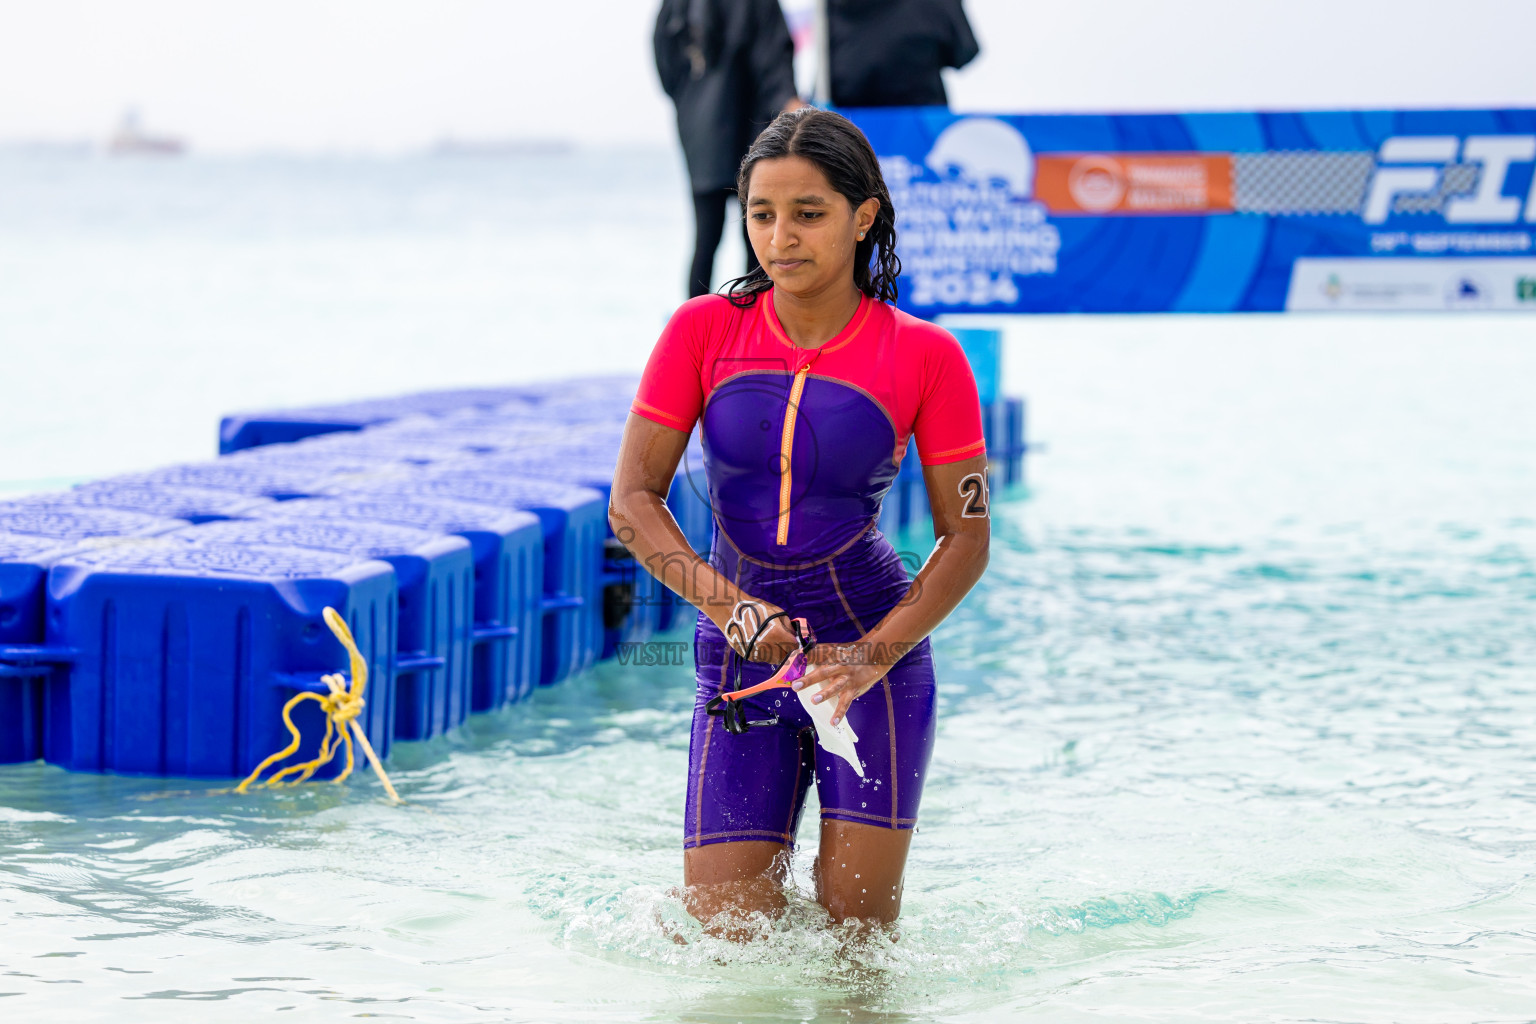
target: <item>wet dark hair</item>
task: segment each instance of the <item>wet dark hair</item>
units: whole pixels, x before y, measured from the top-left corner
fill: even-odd
[[[737,184],[738,196],[745,216],[752,169],[762,160],[799,156],[816,166],[832,186],[854,209],[871,197],[880,200],[875,220],[864,239],[856,244],[853,269],[855,286],[868,297],[894,304],[902,265],[896,253],[895,212],[875,154],[867,139],[851,121],[837,113],[809,106],[781,114],[757,136],[740,167]],[[758,267],[748,274],[727,282],[723,288],[732,304],[743,307],[754,305],[757,295],[773,285],[765,269]]]

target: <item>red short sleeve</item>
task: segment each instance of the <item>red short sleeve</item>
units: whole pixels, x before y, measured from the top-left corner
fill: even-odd
[[[707,296],[692,300],[681,306],[668,322],[656,344],[645,368],[631,411],[654,422],[686,432],[691,432],[701,413],[704,397],[702,370],[705,335],[711,318],[709,312],[710,300],[719,297]]]
[[[959,342],[946,331],[932,327],[924,353],[921,396],[914,423],[917,452],[923,465],[935,465],[959,461],[985,453],[985,445],[978,392],[972,370]]]

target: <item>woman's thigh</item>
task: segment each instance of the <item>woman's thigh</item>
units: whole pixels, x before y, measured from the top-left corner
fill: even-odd
[[[701,686],[696,702],[691,735],[684,826],[684,848],[691,851],[721,845],[763,842],[791,848],[813,772],[812,733],[786,713],[778,725],[755,726],[738,735],[727,732],[720,717],[705,714],[704,705],[716,690]],[[749,720],[767,720],[799,703],[787,689],[749,698],[744,702]]]
[[[931,756],[936,728],[936,690],[929,646],[926,641],[901,660],[880,682],[853,702],[846,718],[858,737],[857,748],[863,771],[862,777],[840,758],[817,752],[816,779],[822,819],[841,820],[906,832],[915,826],[925,777]]]

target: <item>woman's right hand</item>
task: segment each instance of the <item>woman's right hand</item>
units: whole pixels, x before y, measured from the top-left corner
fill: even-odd
[[[721,629],[737,655],[745,657],[752,637],[758,635],[748,660],[776,665],[781,664],[798,648],[798,642],[790,625],[790,618],[783,608],[764,600],[744,596],[735,606],[731,617]],[[758,632],[764,622],[769,624]]]

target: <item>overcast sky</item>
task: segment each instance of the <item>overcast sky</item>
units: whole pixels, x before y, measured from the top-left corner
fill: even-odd
[[[0,0],[0,139],[102,139],[129,105],[139,106],[149,127],[187,137],[198,151],[301,150],[409,150],[440,139],[563,138],[591,145],[671,142],[671,112],[651,66],[650,35],[656,0]],[[1536,75],[1531,62],[1536,6],[1527,0],[1239,0],[1044,2],[1038,0],[966,0],[984,55],[951,80],[954,106],[971,110],[1028,111],[1508,105],[1536,106]]]

